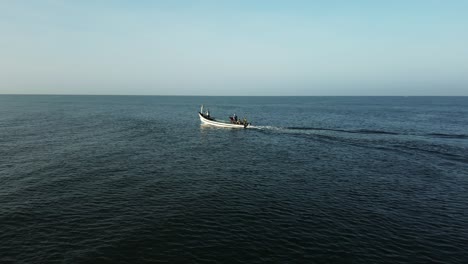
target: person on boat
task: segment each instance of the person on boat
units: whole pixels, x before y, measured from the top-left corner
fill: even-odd
[[[234,112],[234,116],[233,117],[236,122],[238,121],[238,118],[236,114]]]

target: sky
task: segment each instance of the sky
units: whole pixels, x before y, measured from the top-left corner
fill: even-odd
[[[173,0],[150,1],[98,0],[63,1],[55,0],[0,0],[0,94],[92,94],[145,95],[251,95],[258,96],[295,95],[423,95],[468,96],[468,0],[441,0],[383,1],[361,0],[350,1],[326,0],[307,1],[247,0],[225,1],[217,0],[181,1]]]

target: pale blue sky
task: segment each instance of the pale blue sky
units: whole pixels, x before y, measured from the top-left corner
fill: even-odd
[[[117,1],[0,0],[0,93],[69,94],[143,94],[166,95],[468,95],[468,1],[456,0],[370,1],[257,1],[253,0],[223,1]]]

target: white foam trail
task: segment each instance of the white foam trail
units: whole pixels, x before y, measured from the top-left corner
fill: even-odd
[[[248,127],[251,129],[255,129],[265,131],[272,131],[280,133],[284,133],[291,134],[291,133],[298,134],[298,133],[303,134],[317,134],[317,131],[313,130],[306,130],[294,129],[290,129],[285,127],[267,126],[252,126],[252,125]]]
[[[256,126],[250,125],[249,128],[263,130],[282,130],[284,129],[280,127],[270,126]]]

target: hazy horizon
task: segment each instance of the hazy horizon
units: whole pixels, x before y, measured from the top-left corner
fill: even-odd
[[[468,2],[457,0],[446,2],[433,0],[380,2],[362,0],[351,3],[335,1],[296,1],[289,3],[278,1],[238,1],[229,3],[213,1],[105,1],[46,1],[0,1],[0,94],[112,95],[271,96],[468,96],[468,16]]]

